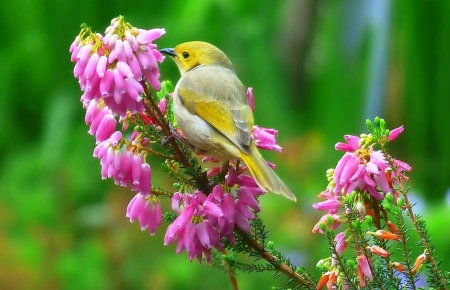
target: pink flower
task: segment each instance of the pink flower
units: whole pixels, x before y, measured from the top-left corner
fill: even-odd
[[[254,125],[252,133],[252,137],[255,142],[255,144],[258,148],[268,150],[280,152],[282,152],[282,147],[277,144],[276,142],[276,138],[278,135],[278,131],[274,129],[271,129],[258,126]]]
[[[336,245],[336,250],[338,254],[342,254],[344,252],[348,245],[348,243],[346,239],[345,234],[342,232],[341,232],[336,235],[334,240]]]
[[[393,188],[390,182],[392,180],[398,181],[393,178],[396,173],[392,173],[384,155],[381,151],[375,151],[371,148],[362,148],[359,144],[360,138],[355,136],[347,135],[345,137],[347,143],[336,143],[336,150],[347,151],[338,163],[334,172],[333,180],[336,185],[334,191],[336,194],[342,191],[344,195],[350,193],[357,188],[368,193],[377,199],[383,199],[385,194],[392,193]],[[410,166],[403,166],[401,170],[410,170]],[[378,189],[382,190],[381,194]]]
[[[143,78],[156,90],[160,90],[158,62],[162,62],[164,58],[152,42],[164,34],[164,29],[155,29],[147,30],[137,29],[124,21],[123,17],[117,17],[111,21],[111,25],[106,28],[105,36],[93,33],[87,28],[83,28],[70,47],[71,61],[75,62],[74,76],[79,79],[80,88],[84,91],[82,98],[83,105],[95,100],[102,98],[113,114],[126,115],[127,111],[131,113],[144,111],[141,95],[144,91],[141,82]]]
[[[105,114],[100,122],[96,131],[96,138],[97,144],[111,137],[111,136],[115,131],[117,122],[113,115],[111,114]]]
[[[253,91],[252,87],[249,87],[247,90],[247,94],[249,105],[252,111],[254,111],[254,102]]]
[[[145,196],[141,193],[137,193],[130,202],[127,208],[127,212],[126,216],[129,218],[132,223],[136,220],[138,220],[142,231],[143,230],[148,229],[151,235],[155,235],[156,231],[162,223],[161,206],[159,201],[156,197],[149,195]]]
[[[211,248],[213,247],[219,250],[223,250],[223,245],[220,241],[220,238],[227,238],[231,243],[235,242],[233,231],[236,225],[245,231],[250,232],[250,220],[255,219],[255,212],[259,212],[260,208],[255,196],[260,191],[243,186],[238,189],[236,200],[231,193],[224,193],[222,187],[218,185],[213,188],[210,195],[206,197],[201,191],[197,191],[192,194],[187,194],[175,193],[172,198],[172,208],[179,216],[175,220],[168,228],[165,235],[164,244],[167,245],[173,242],[177,242],[177,254],[187,250],[189,259],[197,258],[200,262],[203,254],[207,263],[210,263],[210,258]]]
[[[216,225],[217,221],[223,214],[220,208],[207,203],[207,200],[203,193],[198,191],[191,195],[187,194],[183,194],[183,202],[184,206],[180,214],[168,228],[164,240],[164,246],[177,241],[177,248],[176,252],[179,253],[186,249],[190,262],[195,258],[201,263],[204,254],[205,260],[209,265],[212,246],[222,251],[223,245],[220,240]],[[179,201],[180,195],[173,195]]]
[[[167,104],[166,98],[162,98],[159,102],[158,105],[158,107],[162,114],[165,114],[167,105],[166,102]]]
[[[388,141],[390,142],[395,139],[402,133],[404,129],[403,125],[390,131],[389,134]]]
[[[372,275],[367,258],[366,256],[362,255],[361,255],[357,257],[357,265],[358,275],[360,282],[361,287],[365,287],[366,286],[365,279],[366,278],[370,281],[374,280],[373,279]]]
[[[130,184],[133,191],[140,191],[141,194],[146,195],[150,194],[151,182],[151,169],[149,164],[144,162],[144,159],[139,155],[127,150],[122,151],[120,143],[122,136],[121,132],[118,131],[114,133],[107,139],[98,143],[97,147],[94,150],[94,157],[100,158],[102,179],[113,178],[116,184],[126,187]]]
[[[359,144],[360,138],[356,136],[350,135],[345,135],[344,138],[346,141],[346,143],[343,143],[339,142],[335,145],[335,149],[338,150],[342,151],[353,152],[358,149],[360,149],[360,145]]]
[[[313,204],[312,207],[318,210],[326,210],[331,214],[336,214],[340,206],[340,202],[336,198],[326,199],[325,201]]]

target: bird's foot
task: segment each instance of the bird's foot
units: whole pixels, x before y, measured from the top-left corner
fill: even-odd
[[[174,139],[178,140],[179,141],[189,148],[194,151],[197,149],[191,144],[179,133],[178,133],[177,129],[174,128],[172,124],[169,124],[170,131],[171,135],[170,136],[166,136],[162,139],[161,144],[164,147]]]

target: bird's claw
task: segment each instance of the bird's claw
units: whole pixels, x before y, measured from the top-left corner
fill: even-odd
[[[169,123],[170,132],[171,134],[170,136],[166,136],[162,139],[161,144],[162,146],[166,146],[169,143],[174,139],[178,140],[179,141],[190,149],[196,152],[197,148],[190,143],[184,137],[178,133],[177,129],[174,128],[172,124]]]

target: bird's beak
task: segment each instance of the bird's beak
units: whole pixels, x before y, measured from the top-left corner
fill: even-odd
[[[174,53],[174,49],[172,48],[165,48],[158,51],[164,54],[168,55],[172,57],[174,57],[177,55]]]

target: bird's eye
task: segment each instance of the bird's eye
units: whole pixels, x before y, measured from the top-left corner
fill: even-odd
[[[186,59],[189,57],[189,53],[185,51],[182,53],[183,58]]]

